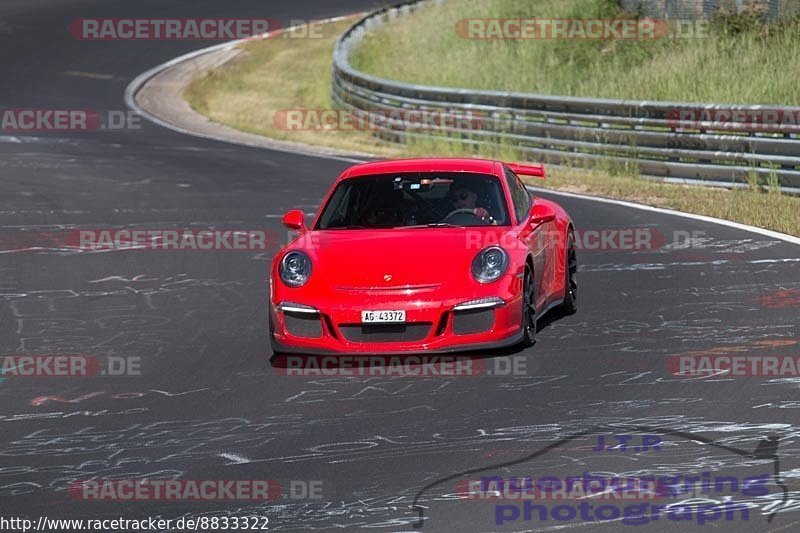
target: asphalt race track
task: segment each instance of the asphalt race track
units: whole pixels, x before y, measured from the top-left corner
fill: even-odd
[[[488,372],[472,377],[287,377],[271,362],[267,334],[267,268],[273,252],[76,251],[57,246],[29,249],[26,236],[75,228],[229,226],[269,229],[284,237],[278,219],[290,207],[313,211],[345,162],[244,147],[187,137],[144,121],[139,130],[19,134],[0,132],[0,341],[1,354],[80,354],[141,360],[141,375],[71,378],[9,377],[0,383],[0,515],[5,517],[98,518],[268,516],[271,531],[345,530],[412,531],[421,515],[423,531],[518,531],[589,527],[613,532],[633,527],[615,521],[511,519],[497,525],[499,502],[472,502],[453,495],[459,481],[482,476],[552,476],[703,472],[741,477],[780,472],[781,486],[770,484],[769,495],[738,496],[751,504],[748,517],[717,518],[703,526],[660,519],[638,527],[654,531],[719,528],[735,531],[797,531],[800,469],[798,377],[675,377],[667,369],[667,356],[694,353],[800,356],[800,247],[765,236],[702,221],[557,195],[583,231],[644,227],[665,240],[651,249],[580,252],[580,312],[567,318],[541,320],[536,346],[523,352],[507,351],[484,360]],[[375,2],[304,0],[289,2],[4,0],[0,8],[0,107],[124,110],[123,90],[136,75],[159,63],[209,43],[193,41],[79,42],[65,31],[70,21],[82,17],[275,17],[283,20],[327,17],[375,7]],[[279,481],[284,490],[276,501],[82,501],[67,494],[72,482],[91,479],[160,478]],[[659,434],[662,450],[592,452],[597,434]],[[497,375],[507,360],[522,362],[518,375]],[[690,246],[675,245],[675,234],[694,235]]]

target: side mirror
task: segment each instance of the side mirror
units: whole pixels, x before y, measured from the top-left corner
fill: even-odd
[[[548,204],[534,204],[531,210],[529,221],[530,226],[534,228],[548,222],[553,222],[556,218],[556,213]]]
[[[303,232],[307,230],[305,222],[304,214],[302,210],[291,210],[284,215],[282,219],[282,224],[287,228],[291,230]]]

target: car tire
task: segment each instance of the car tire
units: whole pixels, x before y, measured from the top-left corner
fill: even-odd
[[[565,250],[565,291],[564,300],[560,308],[561,314],[566,315],[574,314],[578,311],[577,300],[577,255],[576,253],[574,231],[570,230],[567,238]]]
[[[537,325],[536,320],[535,297],[532,271],[526,267],[524,276],[522,298],[522,337],[521,345],[526,348],[534,345]]]

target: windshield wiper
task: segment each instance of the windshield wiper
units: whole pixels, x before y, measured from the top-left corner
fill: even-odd
[[[439,222],[441,223],[433,223],[425,224],[410,226],[398,226],[398,228],[407,229],[432,228],[461,228],[466,226],[457,225],[449,223]]]
[[[329,227],[323,229],[325,230],[348,230],[367,229],[366,226],[358,225],[351,225],[349,226],[341,226]]]

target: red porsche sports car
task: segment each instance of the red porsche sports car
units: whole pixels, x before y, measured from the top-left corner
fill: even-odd
[[[300,235],[277,254],[272,265],[270,288],[270,332],[274,353],[302,353],[306,354],[440,352],[492,348],[518,344],[529,346],[534,342],[537,318],[555,308],[568,315],[577,311],[576,259],[573,222],[564,209],[554,202],[532,196],[517,175],[545,177],[545,167],[469,159],[413,159],[358,164],[346,170],[333,185],[311,227],[306,226],[303,212],[293,209],[283,217],[283,224]]]

